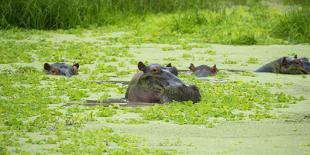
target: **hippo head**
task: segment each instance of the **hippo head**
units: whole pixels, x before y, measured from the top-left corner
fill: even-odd
[[[77,75],[78,73],[79,64],[78,63],[74,64],[71,66],[64,63],[56,63],[52,64],[46,63],[44,65],[44,70],[45,70],[47,74],[56,75],[65,75],[63,76],[71,77],[73,75]]]
[[[172,64],[170,63],[165,66],[167,67],[162,67],[162,69],[164,69],[170,72],[176,76],[178,76],[178,71],[176,67],[172,66]]]
[[[306,62],[304,58],[298,59],[296,54],[293,58],[291,57],[283,57],[279,59],[278,64],[279,65],[274,68],[280,70],[278,71],[279,73],[292,74],[307,74],[307,72],[304,66],[305,63],[306,65]]]
[[[201,65],[197,67],[193,66],[195,65],[191,63],[189,67],[190,71],[192,71],[195,75],[199,77],[203,77],[215,75],[218,71],[217,67],[216,66],[215,64],[213,67],[210,67],[206,65]]]
[[[125,97],[128,99],[129,103],[134,102],[162,103],[173,101],[186,101],[190,100],[197,103],[200,99],[200,94],[198,88],[194,85],[187,86],[176,76],[167,69],[157,64],[151,64],[146,66],[144,63],[140,62],[138,64],[138,69],[141,71],[135,75],[131,81],[128,87]]]
[[[309,73],[310,73],[310,63],[308,59],[309,58],[302,57],[304,58],[300,58],[300,60],[302,63],[306,72]]]

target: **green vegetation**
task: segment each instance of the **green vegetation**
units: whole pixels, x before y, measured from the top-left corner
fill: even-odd
[[[121,41],[122,35],[116,41],[111,39],[111,42],[97,42],[93,44],[88,42],[72,41],[59,42],[49,41],[49,36],[41,32],[35,31],[26,32],[9,30],[2,32],[3,44],[0,44],[1,63],[0,80],[0,109],[1,115],[0,119],[1,143],[1,153],[9,152],[18,153],[27,153],[31,150],[21,148],[26,144],[30,146],[48,144],[54,149],[46,149],[47,153],[59,152],[64,153],[72,152],[95,153],[96,151],[109,153],[130,152],[152,153],[157,154],[174,152],[170,150],[160,150],[149,148],[145,144],[141,149],[135,146],[144,144],[139,138],[115,133],[110,129],[105,128],[87,129],[88,123],[104,124],[108,123],[133,125],[147,123],[151,121],[161,120],[181,124],[200,124],[209,127],[214,127],[219,120],[255,120],[275,118],[279,115],[271,111],[277,108],[285,108],[289,104],[305,99],[302,97],[298,98],[282,93],[272,93],[268,90],[274,85],[253,82],[249,83],[240,81],[220,83],[215,83],[197,80],[195,77],[181,74],[181,79],[198,86],[202,95],[202,101],[196,104],[189,102],[179,103],[175,102],[164,105],[158,105],[142,108],[124,108],[116,106],[102,107],[86,107],[78,105],[84,103],[87,98],[96,99],[100,101],[115,96],[123,96],[127,87],[126,85],[109,83],[98,83],[94,81],[107,80],[115,76],[126,77],[131,77],[136,71],[135,67],[138,60],[134,59],[139,52],[126,47],[118,47],[104,46],[108,44],[117,44]],[[44,74],[42,63],[52,61],[80,62],[81,66],[80,71],[81,75],[70,78],[59,76],[49,76]],[[201,55],[216,56],[218,52],[211,50],[204,52],[198,52],[198,55],[190,55],[188,49],[178,45],[185,51],[177,57],[166,57],[163,64],[173,61],[177,62],[194,60]],[[33,43],[15,36],[29,33],[29,37],[40,36],[40,40],[33,39]],[[141,116],[134,118],[119,118],[119,115],[134,112]],[[220,71],[215,77],[219,79],[227,79],[230,73]],[[249,57],[248,62],[255,63],[257,59]],[[199,48],[203,46],[192,44],[187,47]],[[254,76],[251,72],[242,74],[244,76]],[[71,106],[62,106],[68,103],[79,103]],[[93,136],[98,134],[102,136],[92,140]],[[39,134],[39,137],[30,137],[31,134]],[[16,150],[7,150],[11,146]]]
[[[237,61],[233,60],[224,59],[226,60],[222,63],[225,64],[237,64]]]
[[[5,28],[14,28],[12,27],[43,29],[69,29],[68,33],[79,33],[81,32],[69,28],[79,28],[96,29],[101,26],[104,31],[129,31],[133,32],[132,37],[130,42],[141,42],[141,40],[151,42],[174,43],[178,43],[182,44],[183,40],[192,41],[232,44],[250,45],[257,44],[271,44],[275,43],[279,44],[294,43],[309,43],[310,33],[310,16],[309,5],[305,5],[302,1],[289,1],[285,0],[271,3],[266,3],[262,0],[235,0],[231,1],[225,0],[216,1],[206,0],[161,0],[156,2],[144,0],[134,0],[129,3],[123,0],[93,0],[89,1],[75,0],[69,0],[65,2],[59,0],[55,1],[49,0],[42,1],[38,0],[30,0],[20,1],[10,0],[1,6],[1,13],[0,27]]]
[[[216,83],[202,82],[189,77],[187,79],[193,82],[200,90],[203,99],[198,103],[194,104],[191,102],[187,102],[181,103],[175,102],[165,105],[156,105],[142,110],[138,110],[138,112],[142,113],[142,116],[149,120],[160,120],[182,124],[203,124],[213,128],[213,123],[217,123],[218,119],[224,118],[226,120],[242,120],[246,119],[257,120],[269,118],[274,118],[277,116],[270,113],[271,109],[285,107],[288,105],[296,103],[299,99],[295,97],[281,93],[272,93],[268,90],[272,85],[268,84],[262,85],[257,82],[245,83],[247,82],[238,81],[223,83]]]
[[[216,43],[240,45],[310,43],[310,18],[308,1],[298,0],[285,0],[269,4],[262,0],[159,0],[155,1],[139,0],[101,0],[21,0],[1,1],[0,10],[0,140],[0,154],[170,154],[181,153],[174,150],[176,146],[192,146],[191,143],[185,143],[179,138],[175,140],[166,139],[150,145],[146,139],[117,131],[112,126],[122,125],[129,126],[143,126],[148,124],[168,122],[178,124],[199,125],[212,128],[222,121],[239,121],[281,118],[280,109],[304,100],[305,97],[282,92],[283,87],[293,87],[292,84],[274,83],[250,81],[230,80],[229,78],[235,76],[246,79],[254,79],[262,75],[247,71],[239,73],[225,71],[227,66],[244,67],[242,63],[258,66],[264,59],[252,57],[231,58],[228,51],[224,52],[204,43]],[[182,72],[178,75],[184,83],[197,85],[202,95],[201,101],[195,104],[188,102],[173,102],[163,105],[157,105],[146,107],[123,107],[119,105],[99,106],[86,106],[87,100],[96,100],[100,102],[109,98],[123,98],[128,85],[115,82],[106,82],[106,80],[128,81],[137,70],[138,61],[165,64],[171,63],[180,69],[187,68],[190,63],[205,64],[216,64],[220,70],[216,76],[200,79]],[[80,63],[79,75],[70,78],[59,76],[46,75],[42,69],[45,62],[65,62],[69,64]],[[158,51],[157,56],[147,52],[149,46]],[[287,53],[294,55],[300,51],[290,49]],[[295,76],[302,80],[306,80],[308,75]],[[298,91],[303,91],[308,89],[300,89],[298,84]]]
[[[248,59],[247,63],[250,64],[258,64],[258,62],[259,62],[257,58],[254,58],[252,57]]]
[[[240,75],[243,76],[255,77],[257,75],[251,72],[241,72]]]
[[[310,16],[310,12],[309,8],[307,9],[303,9],[291,10],[283,16],[282,17],[281,16],[279,21],[275,26],[272,31],[272,33],[275,37],[280,38],[285,38],[288,42],[295,43],[309,43],[310,41],[309,37],[306,36],[310,36],[310,19],[309,21]]]
[[[150,154],[163,154],[167,151],[152,149],[148,149],[147,146],[140,146],[144,144],[136,137],[114,133],[112,129],[106,128],[88,131],[83,131],[84,123],[96,121],[96,118],[105,117],[110,117],[117,113],[115,107],[97,107],[91,108],[76,106],[72,106],[68,107],[58,106],[59,103],[66,103],[73,101],[83,102],[83,98],[88,97],[89,93],[108,93],[112,88],[123,89],[123,87],[113,84],[103,84],[89,83],[85,80],[77,78],[71,79],[63,77],[50,77],[45,75],[40,71],[32,67],[19,67],[15,66],[15,71],[11,70],[2,70],[0,74],[1,79],[0,84],[1,87],[0,92],[1,93],[0,104],[1,116],[0,121],[2,122],[0,126],[1,136],[1,145],[0,153],[4,154],[8,152],[7,147],[16,147],[15,153],[28,153],[28,151],[19,149],[22,146],[19,138],[27,138],[26,145],[45,144],[49,144],[53,145],[53,149],[48,149],[48,152],[59,152],[67,154],[84,153],[89,153],[93,154],[107,152],[110,154],[129,153]],[[37,133],[42,135],[44,139],[31,138],[27,135]],[[139,120],[130,120],[131,124]],[[44,85],[41,84],[43,81]]]
[[[11,26],[15,26],[29,28],[49,29],[60,28],[70,28],[78,26],[76,25],[85,26],[89,26],[90,24],[105,25],[118,23],[122,20],[129,16],[130,17],[135,18],[135,16],[142,16],[149,13],[169,13],[178,11],[182,11],[194,9],[211,9],[216,10],[227,5],[231,6],[235,4],[233,3],[222,1],[215,2],[210,0],[201,0],[197,1],[191,0],[160,0],[155,2],[143,0],[133,0],[129,3],[123,0],[92,0],[88,1],[78,0],[69,0],[65,2],[58,0],[54,1],[48,0],[43,1],[37,0],[18,1],[10,0],[6,3],[2,3],[0,14],[4,15],[1,21],[1,27]],[[245,5],[249,3],[246,0],[242,1],[235,1]]]

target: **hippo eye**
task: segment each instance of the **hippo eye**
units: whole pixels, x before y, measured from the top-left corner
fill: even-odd
[[[299,61],[295,61],[296,66],[297,65],[300,65],[302,63]]]
[[[159,69],[158,68],[154,68],[150,71],[153,73],[159,73]]]
[[[52,75],[53,74],[57,74],[57,70],[53,70],[55,69],[51,70]]]

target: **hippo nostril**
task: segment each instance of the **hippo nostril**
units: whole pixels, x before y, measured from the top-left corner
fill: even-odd
[[[190,85],[190,86],[193,90],[198,91],[198,89],[196,85]]]
[[[52,69],[51,72],[51,74],[55,74],[54,75],[58,74],[58,71],[54,69]]]

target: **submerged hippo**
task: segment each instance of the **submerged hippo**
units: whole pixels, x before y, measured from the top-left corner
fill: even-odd
[[[139,62],[138,65],[139,72],[133,77],[129,84],[125,97],[129,102],[130,105],[132,101],[133,102],[161,103],[161,104],[175,100],[176,101],[186,101],[190,100],[194,102],[194,103],[199,101],[201,96],[200,95],[198,88],[194,85],[187,86],[176,76],[167,69],[157,64],[151,64],[146,66],[143,62]]]
[[[306,72],[309,73],[310,73],[310,63],[308,58],[302,57],[304,58],[300,58],[301,61],[303,65]]]
[[[178,72],[177,68],[171,65],[171,63],[170,63],[165,66],[167,67],[163,67],[161,68],[165,69],[169,71],[176,76],[178,76]]]
[[[73,75],[77,75],[78,73],[79,64],[78,63],[71,65],[73,66],[69,65],[68,65],[64,63],[52,63],[54,64],[45,63],[44,66],[44,70],[45,70],[47,74],[56,75],[63,75],[69,77],[71,77]]]
[[[307,58],[297,58],[297,55],[293,56],[295,57],[282,57],[271,62],[263,66],[256,70],[256,72],[270,72],[274,73],[291,74],[306,74],[310,72],[310,64]]]
[[[191,63],[189,68],[193,73],[194,74],[198,77],[205,77],[215,75],[218,71],[217,67],[216,66],[215,64],[213,67],[210,67],[206,65],[201,65],[197,67],[193,66],[195,65]]]

